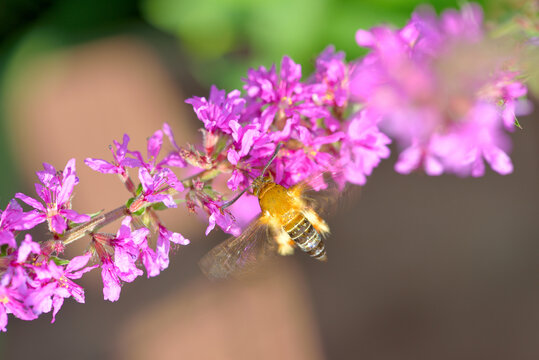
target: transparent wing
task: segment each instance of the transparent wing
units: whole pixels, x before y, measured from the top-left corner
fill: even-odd
[[[263,258],[275,253],[276,249],[275,242],[270,239],[270,233],[268,227],[257,219],[247,228],[242,233],[239,237],[231,237],[215,247],[211,250],[199,261],[199,265],[203,273],[210,279],[223,279],[233,275],[238,275],[249,271],[257,263]]]
[[[324,172],[310,177],[296,185],[301,193],[301,197],[306,203],[310,207],[322,216],[326,216],[337,211],[341,207],[347,208],[359,199],[360,190],[360,186],[354,186],[350,184],[342,185],[339,179],[341,174],[336,173]],[[325,187],[319,191],[320,187]]]

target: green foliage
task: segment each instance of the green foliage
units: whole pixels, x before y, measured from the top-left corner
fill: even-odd
[[[295,61],[304,65],[304,75],[312,72],[314,56],[320,52],[329,44],[334,44],[338,50],[344,50],[350,59],[363,55],[364,51],[355,44],[354,35],[358,28],[368,28],[381,23],[390,23],[401,27],[409,18],[412,11],[423,2],[416,0],[353,1],[347,0],[291,0],[235,1],[206,0],[194,1],[160,0],[143,0],[141,10],[143,16],[152,24],[164,31],[171,33],[179,39],[180,43],[193,57],[193,67],[199,80],[206,85],[215,83],[222,88],[239,88],[248,68],[261,65],[268,67],[273,63],[279,63],[284,54],[291,56]],[[449,0],[440,0],[429,3],[439,11],[448,7],[458,7],[457,1]]]

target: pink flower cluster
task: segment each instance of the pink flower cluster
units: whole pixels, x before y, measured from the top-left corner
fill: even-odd
[[[195,97],[185,102],[192,104],[197,115],[205,125],[206,139],[212,139],[212,143],[223,143],[222,148],[226,153],[231,173],[227,183],[230,190],[247,187],[251,179],[259,175],[278,143],[282,143],[282,149],[270,169],[277,183],[288,187],[318,173],[331,171],[343,183],[347,181],[362,185],[366,183],[366,178],[383,158],[388,158],[390,139],[378,129],[379,119],[367,115],[367,110],[354,111],[350,116],[344,116],[352,104],[349,103],[349,65],[344,62],[344,54],[338,53],[330,46],[317,58],[315,75],[302,82],[301,66],[288,57],[283,58],[279,73],[273,65],[269,70],[263,67],[249,70],[244,87],[247,96],[242,98],[239,91],[235,90],[228,94],[212,86],[209,99]],[[205,156],[212,158],[214,146],[207,146]]]
[[[128,150],[129,136],[124,134],[122,145],[114,141],[116,151],[112,150],[113,163],[100,159],[87,158],[84,163],[97,172],[118,174],[133,196],[128,202],[127,215],[123,220],[116,235],[97,233],[93,234],[92,249],[101,265],[104,299],[114,301],[119,299],[122,282],[131,282],[144,273],[140,268],[140,264],[145,268],[148,277],[156,276],[169,265],[170,242],[176,245],[186,245],[190,242],[180,234],[168,230],[159,220],[154,207],[174,208],[178,206],[172,193],[181,193],[186,189],[170,168],[185,167],[186,163],[180,155],[171,128],[165,123],[162,130],[158,130],[147,140],[147,161],[139,151]],[[173,149],[158,162],[158,158],[162,148],[164,134],[168,137]],[[128,168],[138,168],[139,185],[135,188],[128,172]],[[132,216],[140,217],[145,226],[139,226],[132,231]],[[155,248],[149,247],[148,240],[152,234],[151,228],[157,236]]]
[[[68,261],[61,258],[65,245],[74,231],[94,221],[91,216],[77,212],[70,207],[74,187],[79,181],[76,175],[75,159],[69,160],[63,172],[57,172],[53,166],[45,163],[43,171],[36,172],[41,183],[34,185],[41,202],[19,192],[16,197],[35,209],[26,213],[15,199],[11,200],[6,209],[0,213],[0,331],[6,331],[9,312],[22,320],[33,320],[43,313],[53,312],[53,322],[65,298],[73,297],[78,302],[84,303],[84,289],[73,281],[80,278],[83,274],[97,267],[101,267],[104,298],[111,301],[119,300],[122,282],[131,282],[143,273],[140,267],[144,267],[148,277],[155,276],[168,267],[171,242],[175,245],[186,245],[190,242],[180,234],[168,230],[159,220],[152,206],[177,207],[176,203],[170,191],[180,192],[185,189],[170,167],[186,165],[175,149],[157,163],[164,132],[175,145],[170,128],[165,124],[163,131],[159,130],[148,140],[148,161],[139,152],[128,150],[129,136],[124,136],[123,145],[114,141],[113,162],[90,158],[86,159],[86,164],[96,171],[117,174],[131,192],[130,206],[120,213],[124,218],[116,235],[92,231],[89,251]],[[52,236],[48,241],[38,243],[33,241],[31,235],[25,234],[20,246],[15,239],[21,231],[29,230],[45,221]],[[138,168],[140,186],[136,187],[128,173],[128,168]],[[132,229],[132,216],[138,216],[144,225]],[[150,248],[148,241],[152,235],[150,229],[155,229],[156,245]],[[93,257],[93,265],[87,265]]]
[[[261,173],[279,143],[281,149],[267,171],[278,184],[288,187],[322,172],[330,172],[339,186],[348,183],[364,185],[378,163],[390,155],[390,143],[394,140],[400,151],[395,168],[401,174],[423,169],[428,175],[452,173],[462,176],[482,176],[485,172],[485,161],[499,174],[512,173],[512,163],[507,153],[510,145],[506,132],[515,129],[515,116],[523,107],[526,88],[518,79],[519,73],[508,66],[512,57],[493,50],[492,43],[484,32],[480,7],[466,4],[461,11],[446,11],[439,19],[430,11],[418,11],[403,29],[384,26],[356,32],[357,43],[372,50],[363,58],[347,63],[344,54],[329,46],[317,57],[315,73],[304,79],[301,66],[285,55],[279,67],[251,69],[244,80],[244,94],[237,89],[228,93],[213,86],[208,98],[196,97],[187,100],[204,126],[201,145],[181,147],[177,145],[170,127],[166,124],[149,138],[145,157],[138,151],[129,149],[129,136],[111,146],[112,161],[87,158],[84,163],[94,170],[106,174],[117,174],[130,194],[126,204],[106,214],[81,215],[71,207],[73,188],[78,182],[73,158],[61,173],[48,163],[37,175],[40,182],[35,187],[39,200],[20,193],[14,196],[34,209],[26,213],[14,198],[0,214],[0,331],[6,331],[8,313],[26,321],[51,311],[54,319],[65,298],[73,297],[77,302],[84,302],[84,290],[73,281],[92,269],[101,267],[104,299],[113,301],[119,300],[122,285],[144,274],[152,278],[168,267],[170,248],[190,244],[184,236],[168,229],[159,219],[158,211],[184,204],[192,212],[208,216],[207,235],[217,224],[223,231],[236,236],[240,234],[242,216],[251,217],[260,209],[245,194],[243,206],[223,207],[226,200],[247,187]],[[88,252],[69,261],[61,257],[65,245],[86,235],[91,239]],[[49,240],[38,244],[30,235],[20,233],[44,222],[48,224]],[[100,233],[99,228],[117,219],[123,219],[116,234]],[[160,157],[165,136],[172,150]],[[318,191],[327,185],[322,182],[314,185]]]
[[[88,253],[74,258],[69,262],[52,255],[52,251],[61,252],[63,245],[52,240],[41,244],[34,242],[30,234],[25,234],[20,246],[15,239],[20,231],[31,229],[40,223],[47,221],[50,232],[56,235],[63,233],[69,226],[67,219],[76,223],[90,220],[89,215],[82,215],[70,209],[70,201],[74,185],[78,182],[75,172],[75,161],[70,159],[62,174],[57,174],[55,169],[49,164],[44,164],[45,170],[37,173],[42,184],[36,184],[36,191],[44,204],[19,192],[17,197],[36,209],[25,213],[16,200],[11,200],[6,209],[0,212],[0,271],[2,275],[0,281],[0,331],[6,331],[9,312],[22,320],[33,320],[43,313],[53,312],[53,322],[65,298],[73,297],[77,302],[84,302],[84,290],[73,281],[96,266],[86,266],[92,254]]]
[[[438,19],[431,9],[425,9],[416,13],[404,28],[396,30],[386,26],[376,27],[369,31],[359,30],[356,35],[357,44],[372,49],[370,53],[358,62],[351,75],[350,90],[353,99],[370,109],[373,116],[381,117],[381,129],[396,141],[402,150],[395,168],[399,173],[406,174],[421,168],[429,175],[439,175],[445,172],[465,176],[482,176],[485,172],[485,160],[495,172],[502,174],[512,173],[512,163],[507,153],[511,145],[505,132],[515,129],[515,114],[523,104],[517,100],[526,94],[526,87],[517,78],[518,73],[508,68],[510,55],[502,52],[484,34],[481,7],[471,4],[465,4],[461,12],[448,10]]]

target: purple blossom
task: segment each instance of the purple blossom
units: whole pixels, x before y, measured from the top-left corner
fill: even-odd
[[[111,260],[110,256],[101,259],[102,263],[101,267],[102,271],[101,274],[104,287],[103,289],[104,299],[113,302],[118,300],[120,295],[121,289],[121,282],[119,274],[117,269]]]
[[[25,237],[20,246],[8,255],[3,258],[6,265],[3,270],[4,270],[1,280],[1,286],[10,286],[13,288],[25,288],[29,285],[35,287],[39,286],[39,283],[35,283],[33,278],[30,276],[29,271],[35,271],[36,267],[29,262],[41,255],[41,249],[38,243],[33,241],[31,235],[26,234]]]
[[[340,168],[334,160],[337,153],[330,153],[325,151],[321,151],[322,146],[334,143],[339,141],[345,137],[344,132],[338,132],[328,135],[311,131],[305,127],[300,125],[294,133],[292,137],[302,144],[301,148],[294,150],[290,149],[284,153],[282,157],[275,160],[275,181],[287,187],[291,186],[312,176],[326,171],[339,172]]]
[[[11,302],[17,311],[12,311],[14,315],[25,320],[34,319],[41,314],[53,311],[52,323],[57,313],[60,309],[65,298],[72,296],[79,302],[84,302],[84,292],[82,288],[69,279],[78,279],[86,272],[94,268],[96,266],[84,268],[90,257],[89,253],[85,255],[73,258],[67,266],[56,265],[52,260],[47,262],[38,243],[32,241],[31,236],[27,234],[19,247],[11,254],[3,258],[7,265],[1,280],[0,287],[7,297],[4,301]]]
[[[149,277],[158,275],[161,269],[158,254],[148,246],[147,239],[149,235],[150,231],[145,228],[131,230],[131,224],[132,218],[128,216],[124,218],[116,236],[111,237],[100,234],[94,235],[94,246],[102,264],[102,278],[104,287],[103,291],[105,300],[116,301],[119,297],[121,289],[121,282],[131,282],[144,273],[138,267],[139,259],[145,267]],[[175,240],[179,234],[173,236]],[[113,258],[110,254],[114,254]]]
[[[33,281],[29,273],[33,266],[26,263],[31,253],[40,254],[40,245],[32,241],[31,236],[27,233],[19,248],[7,255],[0,258],[0,269],[3,273],[0,280],[0,331],[6,331],[9,313],[23,320],[35,320],[38,316],[32,308],[26,304],[26,299],[34,290],[33,284],[39,286],[41,283]]]
[[[205,233],[207,235],[213,230],[216,224],[225,232],[231,234],[238,237],[241,232],[240,228],[237,224],[234,218],[228,210],[223,210],[220,205],[212,201],[205,203],[205,207],[210,215],[208,221],[209,223]]]
[[[21,193],[17,193],[16,197],[36,209],[39,214],[34,221],[40,220],[39,222],[47,220],[51,231],[60,234],[64,232],[67,228],[66,218],[76,223],[83,223],[90,220],[90,216],[79,213],[71,209],[71,198],[74,187],[79,181],[76,175],[75,166],[75,159],[68,160],[68,162],[62,174],[57,174],[56,169],[48,164],[44,163],[44,171],[36,172],[42,184],[35,183],[36,192],[45,204]]]
[[[260,130],[266,133],[275,120],[277,128],[284,128],[288,119],[299,120],[298,115],[309,119],[315,127],[317,119],[329,116],[329,112],[326,108],[315,103],[313,99],[323,98],[326,92],[326,86],[319,84],[305,84],[301,82],[301,65],[297,64],[286,55],[282,60],[280,74],[277,76],[274,65],[269,71],[262,67],[258,70],[250,69],[244,85],[249,100],[248,104],[249,110],[246,114],[259,118]]]
[[[122,273],[121,278],[126,281],[131,282],[143,273],[136,265],[139,255],[139,247],[146,239],[149,234],[149,230],[145,228],[138,229],[134,231],[131,230],[131,217],[128,216],[124,218],[115,238],[111,239],[109,244],[114,249],[114,264],[119,273]]]
[[[245,156],[248,155],[256,140],[261,137],[261,131],[257,125],[250,124],[245,126],[241,126],[237,121],[232,121],[230,125],[232,132],[232,137],[234,141],[235,146],[230,148],[228,152],[227,157],[230,163],[234,165],[237,165],[240,159]]]
[[[248,169],[259,163],[261,156],[264,157],[268,145],[272,146],[270,136],[261,131],[259,124],[247,124],[243,126],[236,121],[231,122],[232,138],[233,141],[227,152],[227,158],[230,163],[236,167],[227,184],[231,190],[236,190],[240,184],[245,185],[245,179],[244,172],[247,170],[239,170],[239,168]],[[259,153],[261,149],[264,154]]]
[[[127,168],[145,167],[152,173],[157,171],[166,166],[183,167],[187,164],[179,153],[180,148],[176,144],[172,130],[168,124],[164,122],[163,130],[158,130],[148,139],[147,148],[148,160],[146,163],[139,151],[132,151],[128,149],[128,144],[130,139],[128,135],[124,133],[123,144],[113,141],[116,150],[111,149],[112,155],[114,159],[112,163],[99,159],[88,158],[84,161],[89,167],[96,171],[103,173],[117,173],[125,181],[128,177]],[[167,154],[164,159],[158,162],[157,158],[162,147],[163,139],[163,133],[167,136],[174,149]]]
[[[7,332],[8,314],[12,314],[18,318],[24,320],[33,320],[37,318],[31,309],[24,305],[24,301],[25,293],[19,288],[13,288],[2,285],[0,285],[0,331]]]
[[[351,76],[351,92],[355,99],[365,103],[369,112],[382,119],[380,126],[382,130],[395,139],[403,150],[395,167],[398,172],[405,174],[422,167],[428,175],[438,175],[447,172],[463,176],[480,176],[484,174],[484,160],[499,174],[509,174],[512,170],[512,164],[507,152],[511,146],[502,129],[514,129],[515,114],[525,110],[518,98],[526,94],[526,89],[521,82],[515,80],[517,73],[504,70],[502,64],[507,55],[499,53],[484,36],[481,9],[474,5],[464,5],[461,12],[448,10],[439,18],[430,10],[420,11],[414,14],[410,23],[400,30],[394,30],[388,27],[377,27],[368,31],[360,30],[356,35],[357,44],[370,48],[372,52],[356,65]]]
[[[330,105],[335,105],[338,107],[344,107],[347,103],[349,94],[348,83],[348,66],[345,61],[345,54],[342,52],[335,52],[334,46],[328,46],[318,57],[316,60],[316,71],[314,75],[314,80],[320,84],[326,85],[326,94],[322,98],[316,99]]]
[[[216,87],[212,85],[210,92],[209,100],[205,98],[196,96],[186,100],[185,102],[192,105],[197,116],[204,124],[205,129],[212,133],[218,130],[227,134],[231,134],[230,121],[238,121],[245,105],[245,101],[240,95],[239,90],[235,90],[226,95],[225,90],[220,90]]]
[[[470,118],[446,134],[435,134],[426,145],[422,146],[415,144],[402,153],[396,165],[396,171],[403,173],[408,173],[415,169],[423,163],[427,174],[432,175],[440,175],[444,169],[461,176],[472,176],[476,177],[484,175],[485,170],[484,161],[488,163],[495,171],[503,175],[510,173],[513,169],[512,163],[506,152],[509,147],[509,140],[502,130],[502,121],[495,106],[487,103],[479,103],[469,114]]]
[[[25,297],[30,290],[29,287],[34,287],[39,286],[39,282],[35,282],[30,273],[37,267],[30,262],[41,254],[41,249],[38,243],[33,241],[31,235],[26,234],[19,247],[7,255],[1,258],[2,259],[0,270],[3,273],[0,282],[0,286],[20,291]]]
[[[164,122],[163,127],[163,133],[168,137],[169,141],[173,147],[173,150],[170,151],[160,163],[163,167],[165,165],[175,167],[179,167],[181,168],[186,166],[186,162],[180,154],[180,148],[177,144],[172,130],[168,124]]]
[[[136,261],[140,260],[146,269],[148,277],[156,276],[161,272],[157,263],[157,256],[154,250],[148,246],[147,238],[151,232],[146,228],[142,228],[132,231],[130,226],[132,218],[128,216],[124,219],[115,239],[111,240],[111,244],[115,251],[115,255],[114,262],[118,269],[123,272],[128,272],[132,270],[137,274],[141,274],[140,270],[136,269]]]
[[[104,299],[114,302],[119,299],[122,281],[131,282],[143,273],[136,265],[139,253],[136,242],[140,242],[140,237],[146,237],[148,233],[148,229],[138,229],[136,234],[132,234],[130,226],[131,218],[127,216],[122,222],[116,236],[110,236],[103,234],[94,234],[94,240],[93,245],[98,256],[101,262],[101,274],[104,288],[103,289]]]
[[[153,277],[159,275],[161,270],[158,262],[157,255],[154,250],[150,247],[148,245],[146,238],[144,238],[142,242],[138,247],[140,255],[139,254],[139,259],[142,263],[146,269],[147,277]]]
[[[148,160],[145,162],[139,152],[130,152],[139,159],[143,167],[147,169],[149,173],[153,174],[158,172],[169,166],[180,167],[185,167],[186,163],[179,153],[180,149],[175,142],[172,131],[166,122],[163,126],[163,130],[158,130],[147,140],[147,156]],[[163,138],[164,132],[175,149],[167,154],[164,159],[158,162],[158,157],[162,148],[163,142]]]
[[[139,168],[139,178],[141,182],[143,190],[141,196],[141,201],[149,203],[162,202],[168,207],[177,207],[173,197],[169,192],[169,189],[172,188],[179,192],[183,191],[184,187],[171,170],[167,168],[163,168],[152,176],[145,167]]]
[[[52,277],[58,281],[61,289],[62,289],[62,297],[67,298],[64,295],[72,296],[78,303],[84,303],[84,291],[82,287],[71,280],[79,279],[86,273],[99,266],[98,265],[86,266],[91,258],[92,254],[88,251],[86,254],[72,258],[66,267],[56,266],[54,271],[52,271],[53,276]]]
[[[12,248],[17,248],[14,231],[27,230],[32,228],[38,224],[44,221],[37,211],[23,212],[22,208],[15,200],[11,200],[4,211],[0,210],[0,245],[6,244]]]
[[[115,151],[111,146],[110,148],[114,161],[111,163],[101,159],[87,158],[85,160],[85,164],[95,171],[108,174],[115,173],[119,175],[123,179],[127,178],[127,167],[131,168],[138,167],[142,165],[141,161],[137,158],[129,157],[130,153],[128,149],[128,144],[130,140],[129,135],[124,134],[122,143],[121,144],[114,140]]]
[[[101,262],[101,274],[104,288],[103,289],[104,299],[113,302],[118,300],[120,295],[122,282],[131,282],[135,280],[135,278],[142,274],[141,270],[134,271],[122,272],[113,261],[110,255],[106,254],[105,256],[100,256]]]
[[[169,230],[162,225],[159,225],[158,237],[156,247],[156,261],[161,271],[167,268],[169,264],[169,260],[170,242],[180,245],[187,245],[191,242],[180,234]]]
[[[389,157],[390,151],[387,146],[391,141],[388,136],[381,132],[378,127],[378,118],[374,117],[367,111],[363,110],[353,116],[347,125],[348,129],[340,150],[340,164],[343,169],[343,174],[346,180],[352,183],[360,185],[364,185],[366,181],[366,176],[369,176],[382,159]]]

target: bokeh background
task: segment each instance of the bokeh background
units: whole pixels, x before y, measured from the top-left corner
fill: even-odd
[[[8,333],[0,335],[0,359],[330,359],[536,359],[539,355],[539,160],[539,131],[537,114],[519,118],[524,130],[513,133],[515,173],[507,177],[491,173],[480,179],[462,179],[451,176],[429,177],[418,174],[402,176],[393,172],[394,157],[382,163],[360,194],[327,218],[334,233],[328,241],[329,263],[320,264],[301,254],[268,265],[249,279],[212,283],[202,276],[196,264],[203,254],[227,237],[219,230],[203,236],[204,224],[181,210],[170,211],[164,222],[193,241],[191,245],[178,249],[171,259],[171,267],[155,279],[140,278],[124,287],[118,303],[104,302],[99,272],[94,271],[80,281],[86,290],[86,305],[67,301],[52,326],[49,314],[29,323],[9,318]],[[95,174],[81,163],[85,157],[109,158],[108,145],[128,132],[135,148],[144,149],[146,139],[166,121],[174,128],[178,143],[198,142],[198,122],[184,100],[194,95],[207,96],[210,84],[229,90],[239,87],[249,67],[278,63],[285,53],[303,65],[304,75],[311,72],[315,56],[331,43],[346,53],[349,60],[364,54],[354,43],[354,31],[383,22],[403,26],[419,0],[338,1],[322,0],[227,1],[131,0],[3,0],[0,4],[0,202],[2,209],[17,191],[33,193],[34,174],[45,160],[61,169],[69,158],[76,157],[81,184],[76,189],[74,207],[84,213],[113,208],[124,202],[127,194],[115,177]],[[519,1],[482,3],[489,19],[506,20],[522,9]],[[454,0],[431,2],[437,10],[458,6]],[[70,256],[81,253],[87,245],[81,240],[67,250]]]

